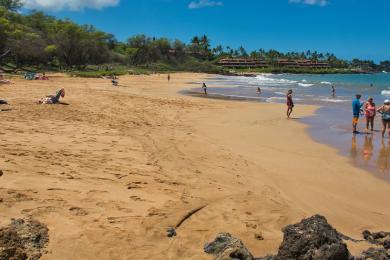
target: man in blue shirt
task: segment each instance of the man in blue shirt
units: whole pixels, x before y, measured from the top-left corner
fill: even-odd
[[[359,119],[361,109],[363,105],[364,104],[360,102],[361,95],[359,94],[357,94],[355,99],[352,101],[353,119],[352,123],[353,127],[353,133],[357,133],[357,126]]]

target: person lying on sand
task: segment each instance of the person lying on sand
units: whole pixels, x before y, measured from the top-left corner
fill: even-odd
[[[65,90],[62,88],[61,90],[57,91],[56,95],[47,96],[38,101],[39,104],[58,104],[61,97],[64,98],[65,96]]]
[[[49,79],[44,72],[41,74],[36,75],[35,79],[40,80],[49,80]]]
[[[5,79],[4,75],[0,74],[0,84],[10,84],[11,82],[9,80]]]
[[[390,100],[385,100],[384,103],[384,105],[380,107],[377,111],[378,113],[382,114],[382,121],[383,125],[382,132],[382,137],[386,136],[385,135],[386,129],[388,129],[389,131],[389,135],[390,137]]]

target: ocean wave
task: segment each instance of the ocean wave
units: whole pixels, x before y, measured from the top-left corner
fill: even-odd
[[[319,83],[321,84],[328,85],[332,85],[332,83],[327,81],[323,81]]]
[[[280,102],[285,100],[287,98],[281,97],[270,97],[266,99],[266,102],[273,103],[280,103]]]
[[[390,90],[384,90],[380,93],[385,96],[390,96]]]
[[[320,99],[320,101],[325,102],[336,103],[340,103],[349,102],[349,100],[337,99],[326,98],[324,99]]]
[[[302,82],[306,83],[308,81],[305,79],[303,79]]]
[[[287,93],[281,92],[274,92],[274,94],[285,96],[286,94]]]
[[[298,83],[299,86],[306,87],[310,87],[314,85],[315,84]]]
[[[261,84],[282,84],[284,85],[289,84],[293,84],[297,83],[297,81],[280,78],[281,79],[277,78],[268,77],[264,75],[258,75],[257,77],[256,75],[256,80]]]

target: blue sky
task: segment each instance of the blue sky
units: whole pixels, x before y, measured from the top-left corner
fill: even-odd
[[[125,40],[131,35],[143,33],[155,37],[165,36],[171,39],[178,39],[188,42],[192,36],[206,34],[211,40],[212,45],[220,44],[236,48],[242,45],[248,50],[272,48],[283,51],[302,51],[308,49],[334,53],[340,57],[348,59],[355,57],[365,59],[372,59],[376,61],[390,59],[390,21],[388,13],[390,9],[390,0],[384,0],[206,0],[51,0],[24,0],[27,7],[43,10],[51,15],[61,18],[69,18],[79,23],[95,25],[99,29],[112,33],[120,40]]]

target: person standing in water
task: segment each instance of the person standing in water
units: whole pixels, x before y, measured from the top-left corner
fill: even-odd
[[[354,99],[352,103],[353,117],[352,123],[353,129],[353,134],[358,133],[357,130],[357,125],[359,120],[361,109],[363,104],[360,101],[361,96],[360,94],[356,94],[356,98]]]
[[[204,92],[205,95],[207,95],[207,85],[204,83],[203,82],[202,88]]]
[[[292,89],[288,90],[287,95],[287,118],[290,118],[292,111],[293,113],[294,103],[292,97],[293,93]]]
[[[389,131],[389,135],[390,137],[390,100],[385,100],[384,103],[384,105],[380,107],[377,111],[378,113],[382,114],[382,121],[383,125],[382,132],[382,137],[386,136],[385,135],[386,129],[388,129]]]
[[[366,130],[369,131],[369,127],[371,124],[371,131],[374,131],[374,121],[376,114],[376,107],[372,97],[369,97],[367,101],[364,106],[365,115],[366,119]]]
[[[336,95],[336,91],[335,86],[332,86],[332,91],[331,89],[332,95],[332,97],[335,97]]]
[[[257,91],[257,92],[260,97],[261,93],[261,88],[259,87],[258,86]]]

